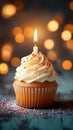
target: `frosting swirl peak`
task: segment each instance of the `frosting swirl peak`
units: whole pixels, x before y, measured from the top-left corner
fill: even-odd
[[[22,58],[21,60],[21,64],[20,66],[16,68],[15,79],[20,80],[18,81],[23,81],[27,83],[31,83],[36,81],[37,82],[41,82],[48,81],[50,82],[56,80],[57,74],[53,67],[52,63],[49,61],[47,60],[49,59],[40,52],[39,52],[36,54],[33,53],[27,56]]]

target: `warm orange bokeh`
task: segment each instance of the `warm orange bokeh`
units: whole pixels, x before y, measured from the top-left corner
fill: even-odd
[[[48,52],[47,56],[49,60],[53,61],[57,60],[57,53],[55,51],[52,51]]]
[[[11,59],[13,48],[10,44],[6,44],[2,47],[1,54],[1,58],[5,61],[7,61]]]
[[[9,68],[7,64],[5,63],[1,63],[0,66],[0,73],[3,74],[7,74],[9,70]]]
[[[15,0],[14,3],[17,9],[18,10],[22,9],[24,5],[23,2],[23,0]]]
[[[67,48],[73,50],[73,39],[69,40],[66,44]]]
[[[61,34],[61,38],[65,41],[67,41],[71,39],[72,35],[70,31],[66,30],[64,30]]]
[[[23,43],[25,39],[23,34],[22,33],[18,33],[15,37],[15,41],[19,44]]]
[[[52,18],[60,24],[63,22],[63,16],[59,14],[56,15]]]
[[[16,11],[16,9],[15,5],[11,4],[5,4],[2,9],[2,16],[5,18],[9,18],[14,15],[15,15]]]
[[[51,39],[47,39],[46,41],[45,39],[44,46],[47,50],[48,48],[48,50],[53,48],[54,46],[54,41]]]
[[[34,32],[32,28],[30,27],[26,27],[24,30],[24,35],[26,38],[30,38],[33,37]]]
[[[64,27],[65,30],[69,30],[72,34],[73,32],[73,25],[71,24],[66,24]]]
[[[20,58],[16,57],[13,57],[11,61],[12,66],[16,67],[20,65]]]
[[[58,22],[54,20],[53,20],[49,22],[48,21],[47,29],[52,32],[54,32],[54,31],[58,30],[59,26]]]
[[[17,35],[18,33],[22,33],[22,28],[19,26],[15,26],[17,27],[14,27],[12,31],[13,35]]]
[[[70,70],[72,67],[72,62],[69,60],[64,60],[62,63],[62,68],[65,70]]]
[[[73,12],[73,1],[71,1],[69,5],[70,8]]]

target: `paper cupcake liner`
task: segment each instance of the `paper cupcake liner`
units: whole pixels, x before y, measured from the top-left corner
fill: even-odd
[[[57,87],[56,86],[54,87],[40,88],[35,88],[23,87],[14,85],[14,88],[16,96],[16,100],[17,104],[23,107],[32,108],[40,108],[50,106],[53,102],[54,100]]]

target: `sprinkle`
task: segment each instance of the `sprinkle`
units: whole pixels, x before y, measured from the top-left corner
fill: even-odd
[[[20,60],[23,62],[27,61],[28,59],[27,55],[26,57],[24,57]]]
[[[18,115],[25,116],[27,114],[28,116],[28,114],[32,115],[37,118],[40,117],[46,119],[50,118],[54,118],[58,115],[62,116],[61,117],[62,120],[64,117],[65,116],[73,116],[73,110],[68,109],[70,108],[66,109],[59,108],[57,109],[53,108],[47,109],[29,109],[21,107],[17,105],[15,100],[12,98],[5,98],[1,100],[0,101],[0,116],[3,116],[8,115],[6,116],[10,115],[8,116],[14,115]]]

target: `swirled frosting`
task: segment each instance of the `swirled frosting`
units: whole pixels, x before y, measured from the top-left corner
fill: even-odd
[[[27,56],[22,58],[21,60],[21,64],[18,68],[17,66],[15,76],[14,78],[20,81],[23,81],[27,83],[31,83],[37,81],[35,82],[39,82],[50,81],[48,82],[54,81],[56,80],[57,74],[53,67],[52,63],[49,61],[47,60],[49,59],[40,52],[39,52],[36,54],[33,53]]]

